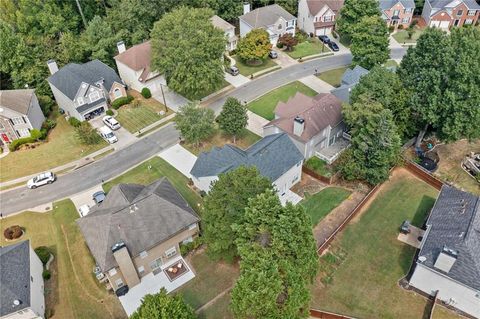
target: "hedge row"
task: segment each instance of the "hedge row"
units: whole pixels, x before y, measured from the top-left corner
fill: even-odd
[[[12,142],[9,146],[10,151],[16,151],[21,145],[29,143],[33,143],[41,139],[45,138],[43,133],[36,129],[34,129],[30,131],[31,136],[29,137],[20,138],[12,141]],[[46,131],[47,130],[43,131],[46,132]]]
[[[122,97],[118,98],[111,103],[112,108],[117,109],[124,105],[128,104],[133,101],[134,98],[132,96],[128,96],[126,97]]]

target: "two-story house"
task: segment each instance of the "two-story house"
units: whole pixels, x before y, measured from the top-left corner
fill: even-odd
[[[334,31],[337,18],[340,10],[344,4],[344,0],[300,0],[298,4],[298,27],[309,34],[317,35],[324,35],[332,33]]]
[[[0,247],[0,319],[39,319],[44,318],[45,312],[44,283],[43,276],[43,265],[39,258],[31,247],[28,239],[21,242],[7,246]]]
[[[103,202],[93,207],[87,215],[77,220],[79,226],[85,240],[100,270],[107,278],[110,285],[120,298],[122,304],[129,316],[141,303],[141,298],[144,294],[158,292],[163,286],[169,292],[177,288],[195,276],[180,254],[180,244],[191,242],[199,233],[199,217],[165,177],[146,186],[134,184],[120,184],[113,187],[108,193]]]
[[[33,129],[40,129],[45,119],[37,98],[33,89],[26,89],[22,90],[0,90],[0,144],[9,143],[16,139],[30,136],[30,131]]]
[[[127,96],[126,88],[124,83],[112,68],[98,60],[94,60],[83,64],[70,63],[59,69],[55,61],[49,60],[47,64],[50,71],[51,75],[47,80],[54,95],[56,101],[60,108],[62,108],[68,116],[76,118],[81,121],[92,118],[93,116],[101,114],[108,108],[108,103],[118,98]]]
[[[213,26],[223,31],[227,40],[226,49],[226,51],[231,51],[235,49],[236,49],[238,38],[235,34],[235,27],[220,17],[216,15],[214,15],[210,20]]]
[[[296,21],[296,17],[291,14],[282,7],[277,4],[274,4],[258,8],[250,12],[250,3],[244,3],[244,14],[239,17],[240,32],[240,36],[243,37],[253,29],[262,28],[268,32],[272,45],[276,45],[279,37],[286,33],[290,33],[293,37],[295,35]]]
[[[382,19],[386,22],[388,27],[392,26],[397,28],[401,25],[403,28],[407,28],[410,24],[412,22],[413,14],[415,8],[415,4],[414,0],[379,0],[379,5],[381,12]]]
[[[422,17],[425,21],[426,25],[432,27],[437,27],[443,29],[448,29],[451,27],[455,26],[459,27],[465,25],[475,25],[480,16],[480,5],[474,0],[426,0],[422,12]]]
[[[313,156],[317,156],[329,163],[333,162],[348,145],[347,141],[343,139],[345,128],[342,113],[342,101],[337,98],[333,95],[328,93],[323,93],[313,97],[309,97],[299,92],[294,96],[285,102],[279,102],[274,111],[275,119],[265,125],[263,135],[268,136],[272,134],[282,133],[286,133],[305,159],[309,159]]]

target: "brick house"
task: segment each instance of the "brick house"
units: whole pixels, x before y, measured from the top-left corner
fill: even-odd
[[[379,4],[381,12],[382,17],[386,22],[388,27],[393,26],[397,28],[401,26],[406,29],[410,24],[412,20],[415,7],[415,2],[412,0],[379,0]]]
[[[335,30],[335,26],[338,14],[343,5],[344,1],[342,0],[300,0],[298,6],[298,27],[309,34],[320,35],[324,35],[329,34]]]
[[[426,0],[422,12],[422,17],[425,21],[426,25],[432,27],[437,27],[446,30],[453,26],[474,25],[478,21],[480,14],[480,5],[474,0]]]

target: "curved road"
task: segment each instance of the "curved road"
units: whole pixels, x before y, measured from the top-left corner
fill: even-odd
[[[88,165],[73,172],[60,177],[55,183],[32,190],[22,187],[0,193],[0,213],[4,216],[25,210],[68,197],[93,187],[104,180],[108,180],[151,157],[179,141],[179,135],[174,126],[170,124],[101,160]],[[243,101],[249,102],[262,95],[276,88],[314,73],[316,69],[319,73],[347,65],[351,63],[352,58],[351,54],[341,54],[309,61],[288,67],[261,77],[233,90],[223,97],[207,105],[218,113],[227,97],[231,96]],[[391,50],[391,58],[401,60],[407,49],[396,48]]]

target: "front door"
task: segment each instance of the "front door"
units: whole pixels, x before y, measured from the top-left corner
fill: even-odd
[[[454,21],[454,26],[458,26],[460,21],[459,19],[458,19]]]

